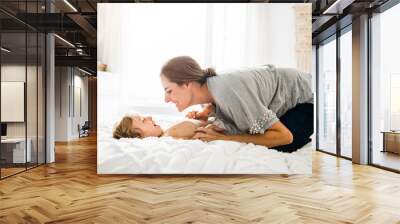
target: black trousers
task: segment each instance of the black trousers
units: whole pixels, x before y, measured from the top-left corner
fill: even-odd
[[[313,117],[314,111],[313,104],[309,103],[305,103],[303,104],[299,104],[285,113],[284,115],[279,118],[282,123],[290,130],[293,136],[293,142],[290,144],[281,146],[273,147],[273,148],[283,152],[293,152],[302,147],[311,141],[310,137],[314,131],[314,121]]]

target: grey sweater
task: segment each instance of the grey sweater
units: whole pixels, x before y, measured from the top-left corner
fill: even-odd
[[[245,133],[254,134],[263,133],[275,123],[290,109],[301,103],[313,103],[313,95],[311,85],[311,75],[294,69],[284,68],[276,68],[271,65],[258,66],[260,67],[242,68],[238,70],[222,72],[217,75],[207,79],[207,86],[213,97],[216,105],[216,121],[217,125],[224,129],[226,134],[232,135]]]

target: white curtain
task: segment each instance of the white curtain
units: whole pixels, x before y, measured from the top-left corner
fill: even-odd
[[[295,31],[294,10],[292,4],[260,4],[255,3],[251,4],[209,4],[206,11],[207,15],[206,52],[205,63],[214,66],[218,70],[228,69],[243,66],[250,66],[266,64],[274,64],[277,66],[292,67],[296,67],[295,48]]]
[[[217,71],[245,66],[268,64],[285,67],[296,67],[295,42],[295,25],[293,4],[152,4],[147,3],[143,4],[98,4],[98,61],[107,64],[110,72],[118,81],[118,88],[113,91],[123,110],[133,105],[152,104],[163,104],[163,92],[159,78],[159,73],[162,66],[168,59],[181,55],[189,55],[199,62],[202,67],[214,67]]]

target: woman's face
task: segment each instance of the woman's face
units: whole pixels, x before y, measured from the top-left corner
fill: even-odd
[[[132,126],[133,128],[137,128],[141,130],[141,133],[142,137],[149,137],[153,136],[154,137],[158,137],[162,135],[163,131],[159,125],[156,125],[152,119],[152,117],[132,116]]]
[[[179,112],[183,111],[185,109],[190,106],[191,106],[192,94],[191,87],[191,83],[187,84],[177,85],[179,84],[170,81],[163,75],[161,75],[161,82],[165,92],[165,101],[166,103],[171,102],[175,104]]]

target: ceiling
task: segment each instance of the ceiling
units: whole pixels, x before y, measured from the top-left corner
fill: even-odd
[[[119,0],[47,0],[47,7],[45,0],[0,0],[0,15],[1,29],[3,33],[10,33],[2,36],[6,39],[2,42],[4,47],[6,42],[16,49],[24,44],[25,39],[17,32],[25,32],[26,27],[29,31],[50,32],[55,32],[60,38],[55,38],[56,65],[84,66],[95,73],[96,67],[96,50],[97,38],[96,34],[97,22],[97,3],[118,3],[158,2],[162,3],[171,2],[183,2],[181,1],[173,1],[157,0],[153,1],[145,0],[141,1],[137,0],[117,1]],[[312,3],[313,41],[314,43],[325,36],[329,34],[329,30],[337,21],[346,17],[351,17],[367,10],[372,9],[386,2],[387,0],[296,0],[289,1],[281,0],[270,0],[262,1],[258,0],[250,1],[237,1],[233,0],[232,2],[277,3]],[[28,44],[28,52],[32,51],[31,47],[35,47],[34,44]],[[224,2],[222,1],[207,1],[210,2]],[[61,39],[65,40],[72,44],[67,43]]]

